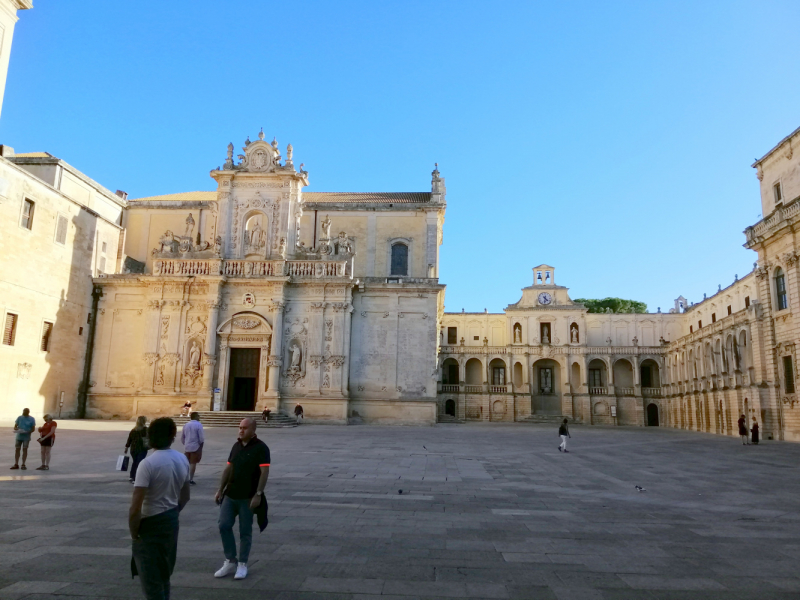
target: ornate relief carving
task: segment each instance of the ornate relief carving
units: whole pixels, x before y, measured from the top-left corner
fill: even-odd
[[[17,376],[18,379],[29,379],[32,367],[32,364],[26,362],[24,363],[18,363]]]
[[[240,328],[247,329],[252,329],[257,327],[262,323],[258,320],[252,319],[237,319],[233,321],[233,325]]]
[[[256,305],[256,298],[254,293],[248,292],[243,295],[242,300],[242,305],[249,308],[254,308]]]
[[[143,359],[147,365],[151,366],[158,361],[159,355],[157,352],[148,352],[143,354]]]
[[[169,323],[170,317],[167,315],[161,317],[161,330],[160,339],[165,341],[168,337],[169,329]]]
[[[326,302],[312,302],[310,305],[310,310],[314,313],[318,313],[322,311],[326,307],[328,303]]]
[[[206,325],[208,317],[206,316],[191,316],[187,319],[185,331],[186,334],[201,336],[205,334],[207,329]]]
[[[280,367],[282,366],[282,362],[281,358],[275,355],[270,355],[265,364],[269,367]]]
[[[332,341],[332,337],[333,321],[331,320],[326,320],[325,323],[325,341]]]

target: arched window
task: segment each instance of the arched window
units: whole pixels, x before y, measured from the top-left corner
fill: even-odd
[[[775,272],[775,285],[777,304],[777,309],[782,310],[787,308],[788,304],[785,281],[785,278],[781,268],[777,268]]]
[[[392,245],[391,252],[391,275],[397,275],[408,276],[408,246],[403,243],[396,243]]]

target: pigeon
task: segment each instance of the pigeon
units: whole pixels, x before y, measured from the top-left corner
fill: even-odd
[[[403,494],[403,490],[401,489],[397,491],[399,492],[398,493],[401,495]]]
[[[635,489],[639,492],[644,492],[647,490],[642,487],[637,485],[636,484]]]

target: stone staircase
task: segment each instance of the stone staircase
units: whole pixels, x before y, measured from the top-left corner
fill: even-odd
[[[251,417],[255,419],[259,428],[270,428],[293,427],[297,426],[295,418],[282,414],[277,414],[273,411],[269,416],[269,420],[266,424],[262,418],[262,413],[254,411],[197,411],[199,415],[200,421],[204,426],[217,427],[237,427],[243,418]],[[187,422],[190,418],[177,416],[172,418],[179,427]]]
[[[533,414],[517,420],[517,422],[528,423],[557,425],[562,423],[566,417],[571,425],[575,421],[563,415],[549,415]]]
[[[459,419],[454,416],[445,414],[438,414],[438,423],[447,424],[462,424],[465,422]]]

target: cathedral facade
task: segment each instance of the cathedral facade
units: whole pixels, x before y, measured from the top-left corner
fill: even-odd
[[[263,133],[254,141],[247,140],[237,161],[231,144],[224,165],[210,172],[218,190],[130,200],[125,213],[127,273],[102,275],[94,280],[100,292],[87,414],[94,417],[129,418],[138,414],[175,414],[187,399],[200,410],[260,410],[289,411],[299,401],[310,418],[328,422],[436,422],[438,325],[443,305],[444,286],[438,283],[439,249],[446,205],[444,179],[434,169],[429,193],[304,193],[309,174],[294,165],[292,145],[282,157],[276,141],[265,142]]]

